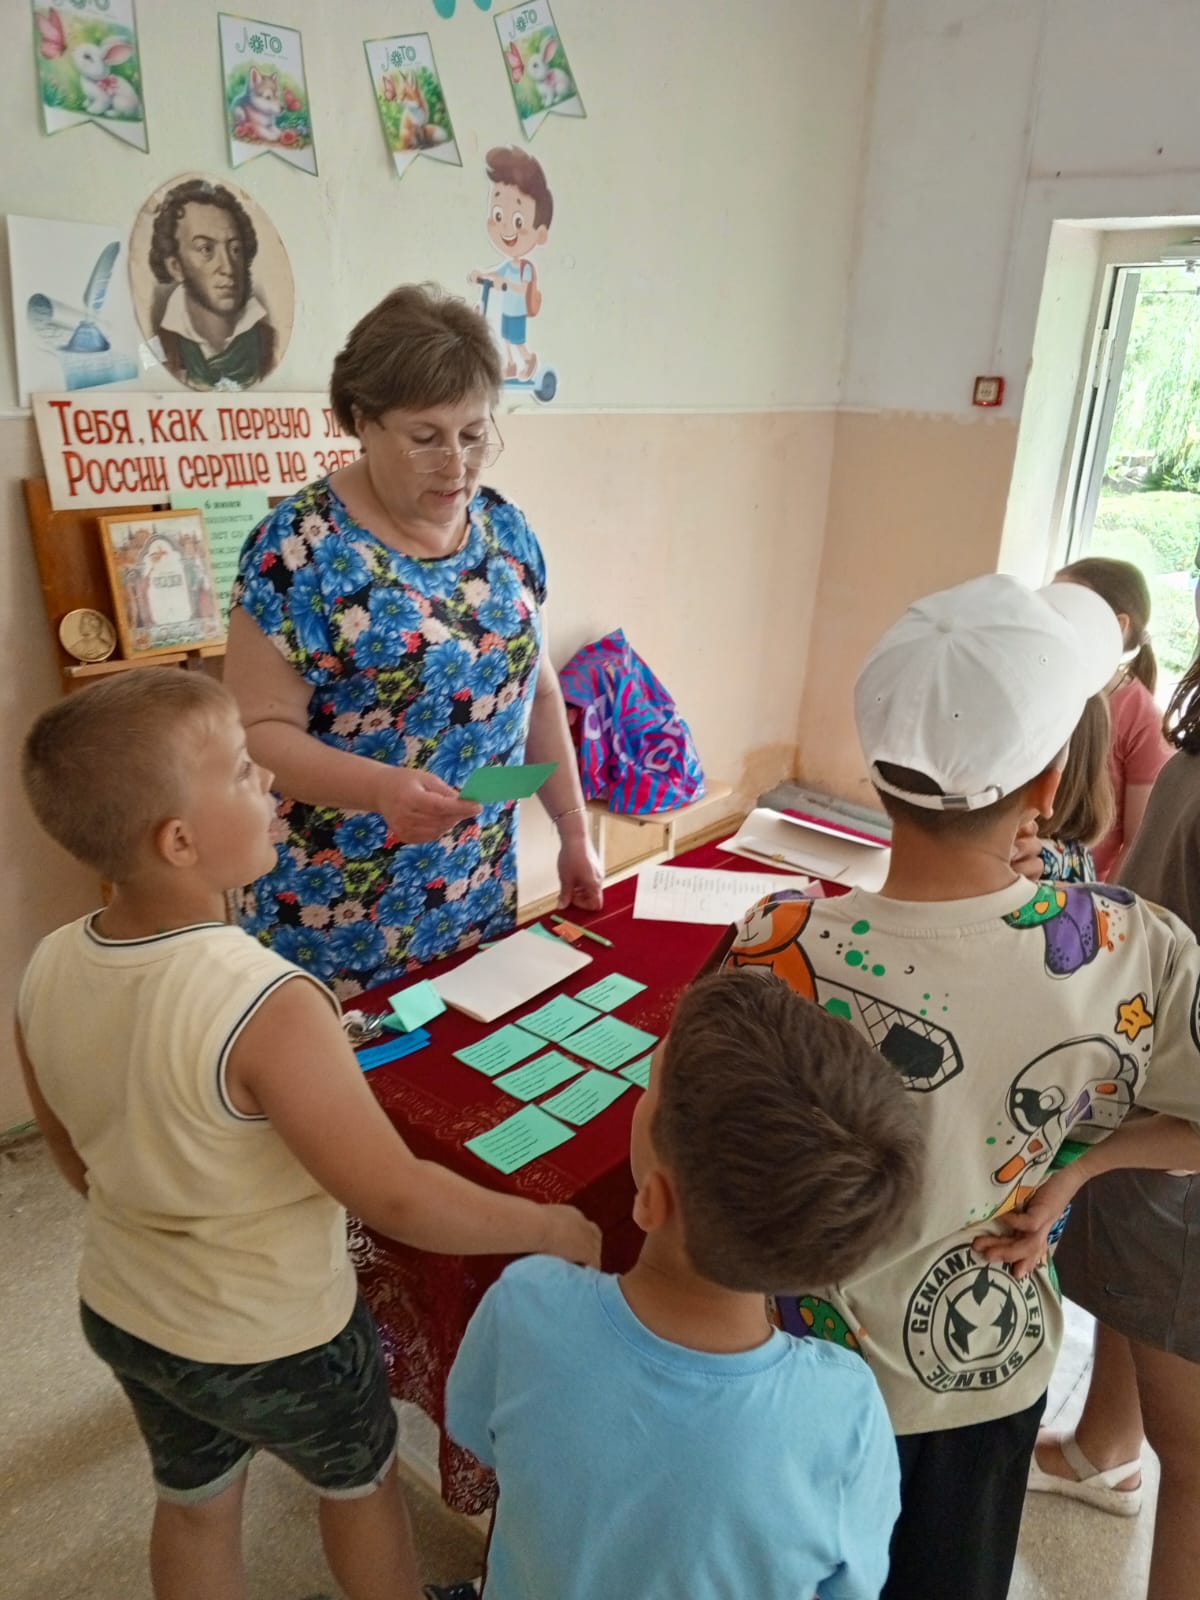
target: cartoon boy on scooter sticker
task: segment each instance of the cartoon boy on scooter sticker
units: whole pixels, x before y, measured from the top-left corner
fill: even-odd
[[[497,147],[487,152],[486,169],[490,185],[486,227],[489,238],[505,259],[495,268],[471,271],[469,281],[483,287],[483,308],[486,314],[490,289],[495,289],[501,298],[500,336],[506,348],[505,388],[532,390],[538,399],[550,400],[558,383],[551,370],[545,368],[537,381],[538,355],[529,347],[528,320],[538,315],[543,301],[536,270],[529,257],[533,250],[546,243],[553,214],[553,197],[540,162],[519,147]]]

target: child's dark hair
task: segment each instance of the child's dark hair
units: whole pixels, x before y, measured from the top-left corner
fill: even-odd
[[[651,1139],[676,1182],[686,1250],[697,1273],[737,1292],[797,1293],[845,1279],[896,1232],[920,1190],[924,1144],[913,1107],[895,1072],[849,1024],[799,996],[773,974],[754,970],[723,971],[699,980],[679,1002],[664,1049]]]
[[[1129,618],[1126,642],[1127,650],[1139,645],[1138,653],[1128,665],[1127,671],[1153,693],[1157,684],[1158,664],[1147,632],[1151,613],[1151,599],[1148,585],[1141,571],[1131,563],[1107,557],[1087,557],[1069,564],[1058,573],[1056,581],[1073,581],[1091,589],[1108,603],[1115,614],[1124,614]]]
[[[209,719],[222,713],[236,715],[235,702],[222,685],[202,672],[152,666],[123,673],[67,696],[36,719],[26,738],[22,754],[22,781],[33,811],[44,830],[75,857],[111,882],[127,879],[154,828],[183,810],[189,773],[186,745],[196,737],[200,714]]]
[[[1198,653],[1172,694],[1163,722],[1163,733],[1168,743],[1190,754],[1200,754],[1200,653]]]
[[[1101,693],[1087,700],[1080,722],[1072,735],[1052,816],[1037,823],[1040,837],[1093,845],[1108,833],[1115,820],[1116,806],[1108,759],[1111,739],[1111,720],[1106,697]]]
[[[894,820],[904,819],[926,832],[948,840],[956,838],[966,839],[993,828],[1004,813],[1019,811],[1022,790],[1017,790],[988,805],[973,810],[930,808],[922,807],[877,787],[876,792],[887,815]],[[880,776],[887,782],[915,794],[940,796],[945,793],[934,781],[921,772],[879,761],[877,765]]]

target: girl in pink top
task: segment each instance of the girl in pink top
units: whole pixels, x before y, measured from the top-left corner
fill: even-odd
[[[1114,882],[1122,859],[1137,835],[1156,776],[1173,752],[1162,734],[1162,711],[1154,698],[1158,667],[1148,632],[1151,603],[1146,579],[1135,565],[1114,558],[1085,558],[1063,568],[1057,578],[1088,586],[1111,606],[1122,628],[1127,651],[1117,674],[1107,690],[1112,730],[1108,761],[1116,805],[1116,822],[1093,849],[1097,880]]]

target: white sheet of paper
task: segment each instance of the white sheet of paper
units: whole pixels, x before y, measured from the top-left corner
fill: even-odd
[[[890,851],[846,836],[837,836],[825,827],[817,827],[767,808],[759,808],[752,811],[734,837],[719,844],[717,848],[752,860],[769,861],[828,880],[877,892],[885,881],[890,863]]]
[[[490,1023],[591,964],[592,957],[555,938],[546,938],[525,930],[505,938],[448,973],[432,980],[434,987],[448,1005],[479,1022]]]
[[[714,925],[727,925],[738,921],[757,900],[780,889],[805,890],[810,886],[807,878],[773,874],[755,874],[666,866],[656,866],[643,870],[638,876],[634,910],[634,918]]]

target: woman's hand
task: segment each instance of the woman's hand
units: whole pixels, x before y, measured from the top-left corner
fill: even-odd
[[[482,807],[473,802],[462,800],[454,789],[430,772],[421,769],[381,767],[375,810],[382,816],[400,841],[405,844],[430,842],[440,838],[456,824],[479,815]]]
[[[560,884],[558,909],[562,910],[573,904],[578,910],[597,911],[603,907],[603,877],[599,861],[586,832],[578,832],[562,839],[558,860],[558,873]]]

